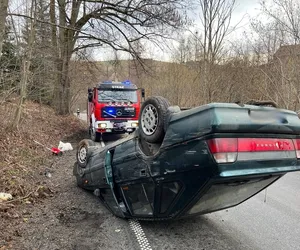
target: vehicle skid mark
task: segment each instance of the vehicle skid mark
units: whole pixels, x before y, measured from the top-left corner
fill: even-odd
[[[134,233],[136,237],[139,244],[141,250],[152,250],[152,249],[148,240],[140,224],[137,220],[129,220],[130,227]]]

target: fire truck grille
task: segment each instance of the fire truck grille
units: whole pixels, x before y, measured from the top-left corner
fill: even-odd
[[[135,117],[136,113],[136,112],[134,107],[114,107],[108,106],[101,109],[101,116],[104,118],[130,118]]]

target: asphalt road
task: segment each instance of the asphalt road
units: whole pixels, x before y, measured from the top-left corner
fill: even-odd
[[[82,120],[87,121],[87,113],[86,112],[82,112],[79,114],[79,118]],[[77,113],[74,113],[75,116],[77,116]]]
[[[145,234],[152,249],[178,249],[182,250],[187,249],[228,249],[279,250],[293,250],[300,249],[300,172],[295,172],[286,175],[267,189],[239,206],[218,212],[189,219],[183,219],[178,221],[164,222],[140,222]],[[81,119],[86,119],[85,115],[81,113]],[[111,140],[103,142],[111,144]],[[142,247],[136,249],[147,249]],[[120,226],[123,222],[120,219]]]

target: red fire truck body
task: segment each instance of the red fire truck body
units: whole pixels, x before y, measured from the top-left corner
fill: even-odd
[[[129,81],[119,82],[106,81],[98,84],[94,89],[89,89],[88,94],[87,121],[89,125],[89,130],[92,140],[99,141],[103,133],[132,133],[138,126],[138,121],[141,105],[141,98],[144,97],[144,91],[142,88],[142,95],[140,95],[139,89]]]

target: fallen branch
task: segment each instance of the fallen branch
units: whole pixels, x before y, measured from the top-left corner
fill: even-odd
[[[11,203],[17,201],[23,200],[30,197],[32,194],[38,192],[41,188],[41,186],[39,186],[36,190],[31,192],[26,195],[26,196],[11,200],[4,202],[2,203],[4,204]]]

